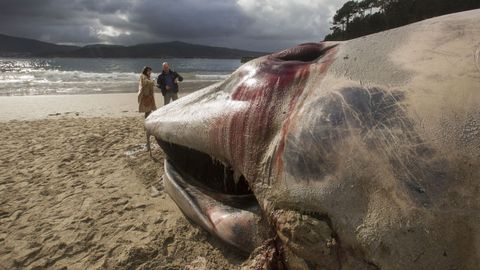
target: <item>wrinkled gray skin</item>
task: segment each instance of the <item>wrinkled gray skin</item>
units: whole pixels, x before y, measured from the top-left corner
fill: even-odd
[[[254,60],[244,65],[225,81],[190,95],[158,110],[146,120],[146,127],[158,140],[188,147],[213,157],[244,176],[258,201],[262,214],[257,221],[272,230],[267,236],[252,233],[252,244],[259,245],[266,236],[275,238],[279,264],[294,269],[480,269],[480,9],[436,18],[388,31],[341,43],[309,44]],[[189,205],[202,204],[201,200],[189,200],[196,195],[175,195],[175,188],[170,188],[175,200]],[[214,223],[201,225],[218,236],[216,230],[235,243],[227,225],[217,230]],[[199,208],[186,215],[193,219],[210,218],[212,213]],[[230,226],[243,217],[240,213],[234,220],[225,214]],[[319,57],[311,60],[312,51]],[[220,199],[214,204],[223,205]]]

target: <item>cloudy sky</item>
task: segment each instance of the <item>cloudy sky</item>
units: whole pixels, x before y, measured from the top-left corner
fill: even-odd
[[[80,45],[102,43],[128,45],[151,42],[160,42],[176,40],[200,44],[264,51],[273,51],[308,41],[320,41],[329,32],[330,22],[334,12],[347,0],[0,0],[0,33],[37,39],[49,42]]]

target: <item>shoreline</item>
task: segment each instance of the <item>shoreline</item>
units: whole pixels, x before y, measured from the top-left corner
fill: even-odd
[[[90,88],[81,90],[77,89],[73,90],[68,88],[59,88],[52,92],[49,88],[48,90],[42,89],[37,89],[39,92],[32,90],[22,90],[23,86],[19,86],[21,90],[6,90],[1,88],[1,79],[0,81],[0,97],[16,97],[39,96],[54,96],[77,95],[119,94],[131,93],[137,93],[138,82],[134,80],[128,83],[122,83],[122,85],[103,85],[101,89]],[[181,84],[180,92],[184,94],[191,93],[221,81],[222,80],[215,79],[193,80],[185,79]],[[155,88],[157,93],[160,93],[160,89]],[[198,75],[201,76],[211,76],[209,75]],[[217,76],[223,76],[222,74]]]
[[[48,95],[16,96],[0,96],[0,122],[5,122],[18,120],[23,121],[28,120],[51,119],[63,117],[79,118],[80,117],[111,117],[115,118],[122,117],[134,117],[144,115],[138,112],[137,92],[131,92],[129,93],[114,93],[80,94]],[[179,98],[215,83],[217,82],[207,82],[203,84],[182,85],[179,94]],[[163,97],[158,89],[156,89],[155,98],[157,108],[163,107]]]
[[[138,112],[137,93],[119,93],[117,94],[92,94],[70,95],[50,95],[28,96],[16,96],[0,97],[0,122],[17,121],[23,121],[47,119],[51,119],[63,117],[111,117],[115,118],[127,116],[132,117],[144,115]],[[163,97],[156,93],[155,96],[157,107],[161,107],[163,103]]]

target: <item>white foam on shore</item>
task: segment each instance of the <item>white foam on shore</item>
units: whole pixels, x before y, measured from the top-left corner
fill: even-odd
[[[94,88],[106,89],[113,88],[131,88],[134,92],[138,77],[138,74],[121,72],[99,73],[76,71],[42,70],[24,70],[20,71],[8,71],[0,73],[0,95],[28,95],[66,93],[76,94],[83,93],[91,93]]]
[[[137,89],[138,74],[122,72],[100,73],[73,71],[43,70],[36,70],[29,72],[15,72],[9,71],[0,73],[0,95],[7,96],[40,95],[69,94],[93,94],[101,92],[135,92]],[[196,74],[186,73],[184,83],[191,83],[216,82],[228,78],[231,74]],[[151,77],[156,79],[156,73]]]
[[[136,92],[140,72],[129,72],[144,61],[147,63],[153,59],[78,59],[17,59],[13,58],[5,59],[0,58],[0,96],[48,95],[63,94],[94,94],[103,93]],[[184,77],[184,82],[190,88],[192,83],[203,85],[207,82],[215,82],[225,79],[230,75],[228,70],[236,68],[236,64],[230,61],[181,59],[177,60],[180,74]],[[156,79],[161,69],[156,68],[151,78]]]

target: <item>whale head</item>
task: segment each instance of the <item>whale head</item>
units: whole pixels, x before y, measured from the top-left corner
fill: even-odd
[[[283,265],[295,269],[313,269],[320,266],[329,269],[449,269],[454,266],[472,270],[480,263],[480,200],[478,195],[480,174],[480,70],[478,66],[480,11],[476,10],[433,19],[385,32],[345,42],[308,43],[256,59],[243,65],[224,81],[193,93],[155,111],[146,121],[146,129],[154,135],[165,154],[165,185],[168,193],[187,216],[212,234],[240,249],[249,252],[271,240]]]

